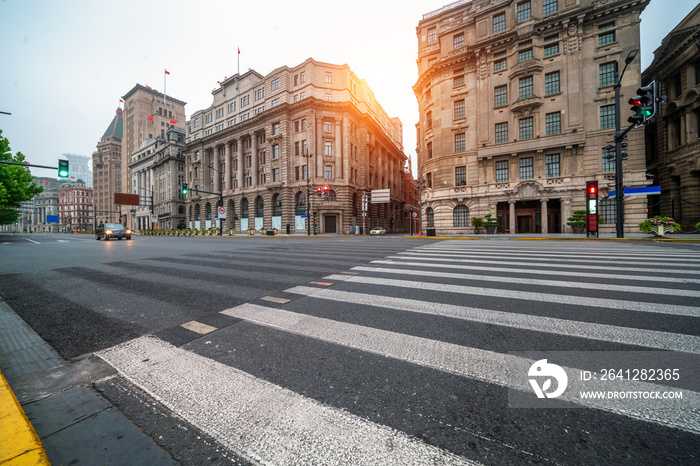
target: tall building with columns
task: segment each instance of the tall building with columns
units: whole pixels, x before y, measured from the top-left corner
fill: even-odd
[[[309,59],[294,67],[281,66],[264,76],[253,70],[223,80],[213,92],[213,102],[210,107],[193,113],[187,124],[187,179],[191,194],[187,204],[188,226],[195,228],[214,226],[218,197],[223,196],[227,214],[224,227],[240,230],[270,228],[299,233],[318,228],[318,233],[341,233],[358,232],[360,227],[384,226],[389,231],[403,231],[403,170],[406,160],[402,144],[402,126],[399,119],[389,117],[365,81],[357,77],[347,65],[335,65]],[[380,189],[389,191],[389,202],[370,204],[363,219],[363,196]],[[316,188],[329,186],[328,195],[318,197]],[[312,225],[306,224],[307,202],[310,198],[309,212]]]
[[[461,0],[424,15],[417,28],[419,78],[413,88],[419,104],[420,120],[417,126],[419,172],[426,185],[422,197],[424,228],[435,228],[438,234],[461,234],[474,232],[469,219],[491,214],[499,219],[499,233],[571,233],[567,220],[575,210],[584,210],[586,181],[599,181],[600,213],[604,219],[601,232],[615,232],[616,202],[608,196],[615,184],[614,161],[607,159],[605,149],[615,134],[615,95],[616,69],[622,71],[626,57],[639,47],[640,15],[650,0]],[[623,170],[625,188],[646,186],[643,129],[629,131]],[[623,129],[630,111],[627,102],[641,84],[639,56],[628,65],[621,84]],[[646,200],[642,196],[625,198],[625,231],[638,231],[637,225],[646,217]]]

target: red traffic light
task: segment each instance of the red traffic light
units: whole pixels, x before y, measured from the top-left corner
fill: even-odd
[[[588,189],[589,194],[596,194],[597,192],[597,186],[593,185],[590,185]]]
[[[324,185],[323,188],[324,193],[327,193],[329,191],[329,187],[328,185]]]
[[[628,104],[634,106],[641,106],[642,104],[642,98],[638,96],[636,96],[634,97],[629,99]]]
[[[322,187],[318,186],[320,187],[317,187],[317,192],[320,192],[318,193],[322,192]]]

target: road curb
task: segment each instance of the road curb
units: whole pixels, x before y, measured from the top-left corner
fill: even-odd
[[[0,432],[2,432],[2,440],[0,440],[0,464],[5,465],[25,464],[30,465],[50,465],[41,441],[23,410],[1,371],[0,372]]]

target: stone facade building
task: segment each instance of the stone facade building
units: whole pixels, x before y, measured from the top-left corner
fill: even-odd
[[[105,222],[122,222],[119,211],[114,201],[114,193],[121,192],[123,184],[128,185],[128,181],[123,173],[122,162],[123,114],[122,109],[117,109],[113,119],[97,145],[97,150],[92,154],[94,202],[94,213],[98,221]]]
[[[95,230],[95,219],[93,209],[93,189],[86,187],[84,181],[77,181],[70,183],[66,183],[59,188],[59,220],[61,231],[70,232],[83,232]]]
[[[131,192],[131,175],[129,166],[133,152],[139,149],[145,140],[153,141],[157,138],[166,139],[166,133],[170,127],[184,129],[186,103],[148,87],[137,84],[122,97],[124,104],[124,116],[123,135],[121,151],[124,170],[124,183],[120,192],[143,195],[144,193]],[[134,228],[129,217],[129,227]]]
[[[639,17],[649,0],[474,0],[456,2],[424,16],[417,26],[419,78],[413,88],[419,104],[420,118],[417,128],[419,171],[426,184],[422,199],[424,228],[436,228],[438,234],[471,234],[470,217],[491,214],[499,218],[499,233],[548,233],[571,232],[566,219],[576,210],[585,209],[584,197],[586,181],[598,180],[604,231],[613,232],[616,213],[614,200],[605,198],[614,187],[614,162],[605,159],[605,149],[615,131],[614,69],[635,49],[639,49]],[[643,129],[628,133],[628,157],[624,163],[625,187],[646,186]],[[646,200],[638,197],[625,199],[625,231],[638,231],[637,225],[646,215]],[[627,102],[641,83],[639,59],[628,65],[621,87],[622,102]]]
[[[72,181],[81,180],[86,183],[86,187],[93,187],[93,179],[91,167],[92,161],[90,157],[82,155],[65,153],[60,157],[69,161],[70,180]]]
[[[224,227],[240,230],[272,228],[285,232],[288,225],[291,233],[307,232],[306,201],[311,198],[310,211],[319,233],[340,233],[357,232],[362,223],[362,196],[374,189],[390,189],[390,203],[370,204],[366,227],[383,226],[389,231],[403,231],[403,168],[406,162],[402,144],[402,126],[398,118],[390,118],[380,105],[365,81],[358,78],[347,66],[322,63],[309,59],[294,67],[281,66],[264,76],[253,70],[223,80],[213,92],[213,103],[209,108],[194,112],[187,124],[187,179],[190,189],[187,211],[188,228],[213,227],[219,193],[224,197],[227,217]],[[316,197],[316,187],[329,185],[329,196]],[[314,194],[307,197],[307,188]]]
[[[650,198],[649,214],[672,217],[680,223],[683,231],[694,231],[696,223],[700,221],[700,15],[699,5],[663,39],[661,46],[654,53],[654,61],[643,73],[644,84],[654,81],[661,86],[661,94],[668,98],[661,104],[661,111],[646,129],[647,141],[647,172],[654,176],[654,184],[661,187],[661,195]]]
[[[185,179],[185,132],[172,127],[167,130],[164,138],[158,137],[153,141],[145,140],[141,147],[132,153],[129,168],[132,174],[132,193],[140,193],[141,204],[133,213],[132,223],[139,230],[155,228],[160,229],[180,229],[185,228],[185,200],[181,192],[181,186]],[[158,220],[156,225],[151,224],[151,214],[156,214]]]

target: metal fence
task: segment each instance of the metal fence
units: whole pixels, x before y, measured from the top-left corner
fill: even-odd
[[[695,225],[700,221],[700,204],[695,203],[679,199],[663,199],[655,204],[650,204],[648,208],[649,217],[658,216],[668,217],[672,218],[681,225],[681,232],[686,233],[692,233],[696,231]]]

